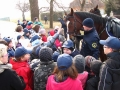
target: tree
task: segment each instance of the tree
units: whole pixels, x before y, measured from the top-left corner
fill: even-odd
[[[120,8],[119,4],[120,6],[120,1],[118,0],[102,0],[105,4],[105,11],[109,16],[110,14],[110,13],[112,10],[114,14],[120,14],[119,10],[120,12]]]
[[[24,1],[25,2],[20,2],[20,0],[19,0],[16,5],[16,8],[20,10],[22,12],[22,16],[24,20],[25,18],[25,12],[28,12],[30,10],[30,6],[29,3]]]
[[[50,0],[50,28],[53,28],[53,1],[55,0]]]
[[[37,17],[38,17],[39,20],[39,13],[38,0],[29,0],[30,6],[31,16],[31,20],[34,21],[34,18]]]

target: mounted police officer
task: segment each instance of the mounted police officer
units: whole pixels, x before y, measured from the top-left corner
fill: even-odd
[[[97,31],[96,31],[94,26],[94,22],[91,18],[87,18],[81,23],[83,24],[84,32],[83,40],[81,49],[80,54],[82,54],[84,57],[89,55],[95,57],[97,60],[99,57],[99,37]]]

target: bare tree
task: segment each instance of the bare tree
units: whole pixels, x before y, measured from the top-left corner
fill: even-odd
[[[25,19],[25,12],[28,12],[30,10],[30,6],[29,3],[24,1],[25,2],[20,2],[20,0],[19,0],[16,5],[16,8],[22,12],[22,18]]]
[[[31,20],[34,21],[34,18],[37,17],[38,17],[39,20],[39,13],[38,0],[29,0],[30,6],[31,16]]]

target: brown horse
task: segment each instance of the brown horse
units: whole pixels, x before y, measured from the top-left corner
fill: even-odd
[[[98,8],[98,4],[97,6],[89,11],[91,13],[101,16],[100,10]]]
[[[68,33],[71,39],[75,39],[73,38],[77,35],[79,35],[80,30],[83,30],[83,26],[82,23],[84,19],[88,18],[92,18],[94,22],[94,25],[99,35],[100,39],[101,39],[105,40],[108,36],[105,30],[107,19],[106,18],[102,18],[102,17],[91,13],[85,12],[74,12],[72,8],[71,7],[71,11],[66,17],[66,21],[69,21],[68,26],[67,24],[68,30],[67,28],[68,32]],[[102,61],[106,60],[106,56],[104,54],[103,48],[104,47],[100,46],[100,57],[101,61]]]
[[[98,8],[98,4],[97,6],[89,11],[89,12],[97,15],[102,16],[99,9]],[[112,15],[115,17],[119,19],[120,19],[120,15]]]

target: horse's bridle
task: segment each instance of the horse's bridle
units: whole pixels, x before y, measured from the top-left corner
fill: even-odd
[[[73,16],[67,16],[66,19],[67,21],[69,18],[73,18],[74,20],[74,28],[73,32],[67,32],[67,34],[73,34],[74,32],[74,36],[77,35],[77,29],[76,22],[79,22],[82,26],[82,23]]]

